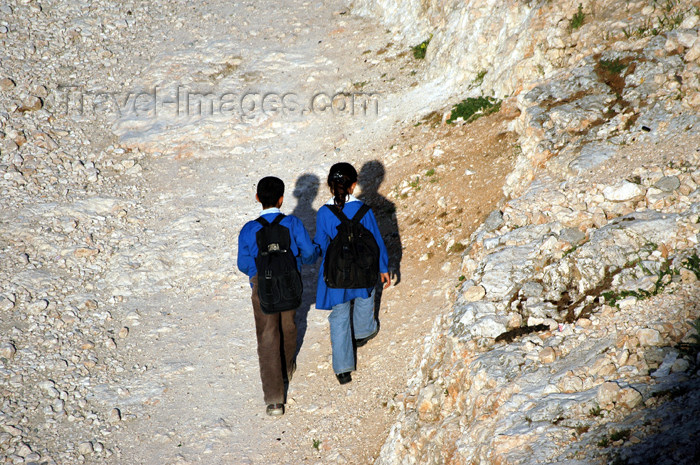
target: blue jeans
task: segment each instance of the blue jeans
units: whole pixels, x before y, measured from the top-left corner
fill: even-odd
[[[355,359],[353,349],[353,336],[350,321],[351,302],[354,302],[353,315],[353,326],[356,339],[366,338],[375,332],[377,328],[377,323],[374,317],[374,299],[375,293],[373,289],[368,298],[358,298],[333,306],[328,318],[330,325],[330,331],[332,350],[332,363],[335,374],[345,373],[355,370]]]

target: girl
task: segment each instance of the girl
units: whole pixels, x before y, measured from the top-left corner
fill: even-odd
[[[332,310],[329,316],[333,369],[340,384],[345,384],[351,382],[351,371],[355,370],[355,358],[353,350],[353,338],[352,329],[354,328],[356,347],[362,346],[377,334],[379,328],[374,316],[374,286],[359,289],[331,288],[327,286],[324,277],[324,263],[329,244],[336,235],[340,221],[330,208],[340,210],[348,219],[352,219],[363,203],[352,195],[356,187],[358,176],[356,170],[348,163],[337,163],[331,167],[327,182],[333,197],[318,211],[316,233],[314,242],[320,246],[323,259],[320,267],[317,290],[316,309]],[[390,286],[390,280],[388,269],[388,254],[373,214],[370,209],[362,218],[360,222],[375,238],[379,251],[379,273],[385,289]],[[352,318],[352,328],[350,320],[351,310],[351,301],[353,305]]]

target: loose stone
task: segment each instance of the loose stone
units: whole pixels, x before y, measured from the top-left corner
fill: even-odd
[[[464,299],[468,302],[473,302],[478,301],[484,298],[486,292],[484,288],[479,285],[475,285],[477,286],[472,286],[467,289],[463,294]]]
[[[678,189],[681,184],[679,178],[676,176],[665,176],[655,183],[654,186],[664,192],[672,192]]]
[[[614,186],[608,186],[603,190],[603,194],[606,199],[613,202],[622,202],[642,198],[645,193],[645,189],[641,186],[637,184],[625,181]]]
[[[86,442],[79,443],[78,450],[82,455],[90,455],[94,452],[94,448],[92,442],[88,441]]]
[[[116,423],[120,422],[122,418],[121,412],[118,408],[114,408],[110,411],[109,416],[109,421],[112,423]]]
[[[15,82],[11,79],[6,77],[1,79],[0,80],[0,91],[8,91],[12,89],[16,86]]]
[[[13,359],[16,353],[16,347],[11,343],[4,343],[0,348],[0,356],[5,358],[9,360]]]

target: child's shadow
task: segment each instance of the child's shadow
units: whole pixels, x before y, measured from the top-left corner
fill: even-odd
[[[395,286],[401,282],[401,271],[400,266],[402,258],[402,246],[396,214],[396,208],[395,204],[379,193],[378,190],[385,177],[385,169],[383,164],[377,160],[367,162],[363,165],[358,175],[358,184],[361,189],[361,194],[357,197],[370,206],[377,220],[380,232],[387,248],[389,259],[389,272]],[[375,296],[375,316],[378,316],[383,288],[378,284]]]
[[[313,208],[312,204],[318,193],[320,181],[317,175],[307,173],[300,176],[297,180],[293,194],[297,202],[292,214],[302,220],[311,238],[315,235],[316,210]],[[297,347],[295,356],[298,355],[303,344],[308,325],[307,320],[311,306],[315,304],[316,284],[318,273],[318,264],[306,265],[302,267],[302,278],[304,289],[301,306],[296,311],[295,321],[297,328]]]

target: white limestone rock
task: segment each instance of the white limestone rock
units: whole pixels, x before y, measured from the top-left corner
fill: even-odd
[[[643,187],[637,184],[626,181],[624,181],[614,186],[608,186],[603,191],[603,195],[607,200],[615,202],[622,202],[639,199],[643,197],[646,191]]]

